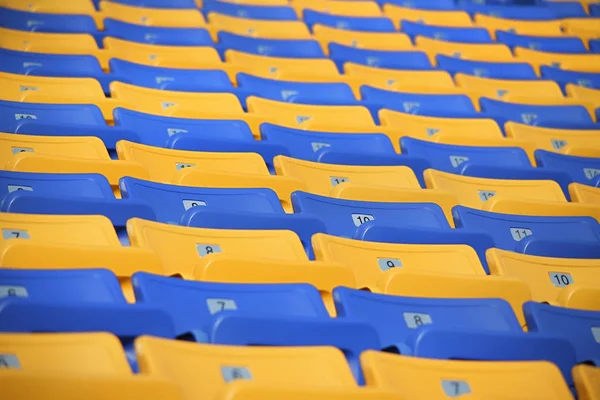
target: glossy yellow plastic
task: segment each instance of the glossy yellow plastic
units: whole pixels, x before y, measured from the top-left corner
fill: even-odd
[[[548,80],[511,80],[484,78],[460,73],[456,73],[455,79],[458,86],[471,93],[495,99],[504,99],[508,96],[523,96],[540,97],[554,99],[559,99],[564,98],[561,88],[556,82]]]
[[[520,47],[516,47],[514,51],[516,60],[529,63],[539,71],[539,66],[546,65],[558,68],[571,70],[593,72],[600,72],[600,54],[588,54],[554,53],[538,51]]]
[[[378,4],[374,1],[356,0],[352,1],[334,0],[292,0],[291,5],[296,11],[301,20],[303,17],[303,9],[309,9],[325,13],[343,16],[366,17],[381,17],[382,13]]]
[[[437,89],[455,89],[456,87],[451,75],[444,71],[417,71],[399,70],[373,67],[352,63],[346,63],[344,67],[346,74],[354,77],[367,79],[371,82],[376,82],[376,86],[387,89],[392,90],[397,87],[414,87],[418,88],[425,87],[429,87]]]
[[[348,30],[331,27],[319,24],[315,24],[313,27],[314,36],[321,44],[325,54],[329,54],[328,43],[336,43],[363,49],[380,50],[394,50],[401,51],[415,49],[410,39],[406,34],[398,32],[369,32]]]
[[[529,20],[519,20],[507,19],[479,13],[475,13],[475,24],[488,30],[491,36],[495,39],[497,30],[508,31],[522,35],[541,36],[562,36],[561,24],[560,20],[537,21]]]
[[[229,16],[211,12],[208,16],[209,25],[208,26],[213,36],[213,40],[217,41],[217,32],[223,31],[245,36],[268,39],[311,39],[311,35],[307,26],[301,21],[277,21],[241,18]]]
[[[560,293],[558,297],[557,302],[560,306],[564,307],[587,310],[600,311],[600,285],[590,285],[584,283],[580,284],[571,284],[564,288]]]
[[[265,74],[275,77],[284,72],[296,73],[311,72],[309,73],[329,76],[338,76],[339,72],[333,61],[324,58],[318,59],[303,58],[301,59],[294,58],[272,57],[252,54],[230,49],[226,51],[225,56],[227,62],[236,65],[251,67]]]
[[[441,54],[458,58],[477,61],[496,61],[509,62],[515,60],[510,48],[502,44],[478,44],[450,42],[434,39],[422,36],[417,36],[415,40],[417,50],[425,51],[428,54],[433,65],[437,65],[436,55]]]
[[[450,27],[472,27],[473,23],[468,13],[461,11],[447,11],[427,10],[404,7],[392,4],[386,4],[383,6],[384,14],[395,23],[397,28],[401,28],[401,21],[403,20],[431,25],[436,25]]]
[[[569,193],[573,202],[584,203],[590,203],[600,205],[600,188],[598,188],[578,183],[571,183],[569,186]]]
[[[97,99],[104,99],[105,97],[102,88],[97,80],[90,78],[62,78],[38,76],[15,74],[0,72],[0,99],[11,101],[23,101],[27,92],[32,91],[42,94],[49,95],[58,96],[64,99],[71,97],[86,98],[90,103]]]
[[[584,130],[568,129],[548,128],[516,123],[517,122],[508,122],[504,125],[507,137],[518,140],[527,141],[532,143],[539,149],[562,153],[564,153],[567,147],[595,148],[600,149],[600,130]]]
[[[186,28],[193,28],[204,27],[206,23],[200,11],[195,9],[166,9],[130,6],[128,5],[104,0],[99,3],[100,12],[97,17],[97,22],[102,22],[104,18],[110,18],[133,24],[148,26],[163,27]]]
[[[577,365],[572,369],[573,377],[579,400],[600,400],[600,369],[594,366],[588,365]]]

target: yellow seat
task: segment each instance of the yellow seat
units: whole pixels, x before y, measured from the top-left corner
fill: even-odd
[[[522,308],[523,304],[527,301],[531,301],[531,291],[525,283],[519,279],[510,277],[488,276],[447,273],[456,271],[442,271],[438,272],[407,270],[398,267],[388,274],[382,276],[379,282],[379,288],[384,294],[434,298],[500,298],[505,300],[510,304],[522,327],[526,327],[526,323]]]
[[[372,32],[356,31],[340,29],[319,24],[315,24],[313,27],[314,38],[319,41],[325,53],[329,55],[328,43],[334,43],[363,49],[380,50],[412,50],[414,47],[409,37],[403,33],[395,32]]]
[[[350,2],[341,0],[293,0],[291,4],[301,20],[303,17],[303,9],[309,9],[321,12],[342,16],[367,17],[379,17],[383,15],[378,4],[374,1],[356,0]]]
[[[598,188],[578,183],[571,183],[569,186],[569,193],[573,202],[586,203],[591,203],[595,204],[600,205],[600,188]]]
[[[514,93],[507,93],[502,100],[507,102],[532,105],[539,105],[546,106],[544,105],[565,106],[582,106],[586,108],[593,121],[596,122],[595,109],[597,108],[597,104],[587,100],[582,100],[570,97],[562,97],[538,96],[537,94],[521,95]]]
[[[228,93],[202,93],[184,92],[152,89],[115,81],[110,84],[110,89],[112,97],[125,103],[137,111],[161,115],[171,115],[173,109],[180,108],[193,113],[194,109],[212,108],[227,113],[243,113],[243,109],[238,99],[234,94]]]
[[[588,148],[567,146],[564,153],[568,155],[580,156],[581,157],[600,158],[600,149],[594,148]]]
[[[239,379],[251,380],[256,383],[290,386],[305,386],[309,384],[320,387],[339,388],[356,388],[356,384],[342,351],[332,347],[272,347],[250,346],[229,346],[193,343],[143,336],[135,340],[135,348],[138,356],[141,374],[166,378],[178,384],[183,394],[183,399],[212,399],[232,381]]]
[[[600,37],[600,18],[568,18],[562,20],[561,24],[565,32],[565,33],[581,37],[585,39],[595,39]]]
[[[415,87],[419,88],[424,87],[429,87],[437,89],[442,89],[446,88],[453,89],[456,87],[451,75],[447,72],[443,71],[406,71],[373,67],[351,63],[345,63],[344,68],[347,75],[367,79],[371,82],[376,82],[378,87],[391,90],[398,87]]]
[[[218,41],[217,32],[223,31],[245,36],[268,39],[311,39],[311,35],[307,26],[301,21],[277,21],[250,19],[234,17],[211,12],[208,16],[209,23],[208,27],[213,35],[213,40]]]
[[[439,360],[404,356],[370,350],[362,353],[360,357],[364,372],[367,386],[393,390],[408,399],[443,400],[468,394],[485,398],[494,398],[498,396],[504,399],[569,400],[573,398],[556,364],[543,361],[502,362]]]
[[[553,258],[521,254],[493,248],[486,251],[486,256],[490,270],[493,275],[517,277],[527,283],[532,292],[533,301],[546,302],[555,304],[562,289],[574,283],[600,284],[600,260],[592,259]]]
[[[265,99],[253,96],[247,97],[247,106],[249,113],[274,118],[280,124],[295,128],[305,128],[309,123],[330,124],[342,124],[346,126],[354,125],[364,127],[375,127],[375,123],[372,118],[371,114],[367,108],[362,106],[328,106],[296,104]]]
[[[435,203],[441,207],[451,227],[454,227],[454,221],[452,215],[452,207],[458,204],[457,198],[451,193],[444,191],[401,188],[378,187],[358,184],[350,182],[346,182],[338,185],[331,190],[330,197],[352,200],[382,202],[424,202]]]
[[[380,291],[383,289],[377,284],[386,276],[394,272],[396,267],[403,270],[474,275],[486,275],[475,251],[471,247],[464,245],[425,245],[378,243],[349,239],[318,233],[312,236],[312,243],[317,260],[339,263],[346,266],[352,270],[356,278],[357,288],[367,288],[373,291]]]
[[[216,400],[277,400],[281,399],[292,400],[304,400],[308,399],[317,400],[404,400],[399,395],[388,391],[366,388],[352,389],[354,388],[340,389],[322,388],[303,385],[299,387],[280,386],[272,385],[260,385],[250,382],[246,382],[241,381],[230,383],[216,398]]]
[[[227,0],[223,2],[234,4],[252,5],[273,6],[288,6],[288,0]],[[198,8],[203,8],[203,0],[194,0]]]
[[[472,27],[473,23],[468,13],[463,11],[442,11],[417,9],[399,6],[391,4],[385,4],[383,7],[384,14],[393,21],[397,29],[401,27],[401,21],[403,20],[431,25],[436,25],[450,27]]]
[[[505,125],[506,137],[533,143],[537,148],[554,152],[565,153],[566,147],[572,147],[593,148],[600,149],[600,130],[582,130],[551,128],[547,128],[513,122],[507,122]]]
[[[178,387],[169,381],[150,377],[116,376],[94,376],[79,374],[70,375],[51,372],[47,373],[4,370],[0,372],[0,385],[3,389],[4,396],[8,399],[27,399],[42,398],[48,400],[80,399],[95,400],[117,399],[123,397],[129,400],[145,400],[155,398],[167,400],[180,400],[181,396]]]
[[[461,73],[456,73],[455,78],[457,85],[471,93],[475,93],[479,96],[483,96],[495,99],[504,99],[509,95],[539,97],[558,99],[564,98],[562,91],[556,82],[548,80],[509,80],[478,77]]]
[[[165,149],[126,141],[119,141],[116,146],[119,159],[138,162],[148,169],[151,180],[167,183],[171,183],[176,172],[182,169],[194,167],[200,170],[218,171],[268,175],[269,173],[263,158],[255,153],[234,153],[189,151]]]
[[[380,121],[382,125],[396,128],[404,132],[406,136],[426,140],[430,140],[437,135],[443,134],[448,137],[457,136],[466,136],[474,138],[482,138],[497,139],[503,137],[502,132],[496,122],[491,119],[446,118],[417,115],[399,112],[386,109],[379,110]]]
[[[325,305],[331,316],[337,316],[332,294],[333,289],[338,286],[356,287],[356,280],[351,270],[342,265],[328,262],[317,262],[259,259],[250,259],[246,256],[230,256],[218,254],[204,256],[201,264],[197,265],[194,274],[194,279],[202,281],[253,284],[278,283],[309,283],[318,289]]]
[[[525,20],[519,20],[507,19],[479,13],[475,13],[475,24],[488,30],[491,36],[495,39],[497,30],[508,31],[522,35],[541,36],[562,36],[561,24],[560,20],[537,21]]]
[[[414,172],[409,167],[403,166],[354,166],[320,163],[296,159],[280,155],[274,158],[274,163],[276,174],[295,178],[305,183],[311,193],[328,196],[337,185],[343,182],[349,182],[372,186],[379,186],[397,188],[404,188],[421,189]]]
[[[81,54],[92,53],[98,50],[98,45],[92,35],[86,34],[45,33],[23,31],[4,28],[0,28],[0,47],[5,49],[45,53],[68,54]]]
[[[422,36],[417,36],[415,40],[417,50],[425,51],[428,54],[433,65],[437,65],[436,55],[441,54],[458,58],[477,61],[499,61],[506,62],[515,61],[510,48],[503,44],[478,44],[450,42],[434,39]]]
[[[20,368],[23,372],[58,373],[67,375],[110,376],[131,376],[132,372],[130,368],[121,344],[116,336],[106,333],[71,333],[63,334],[55,333],[15,334],[1,333],[0,338],[0,360],[5,361],[1,364],[10,368]]]
[[[538,51],[520,47],[516,47],[514,51],[516,60],[529,63],[538,70],[542,65],[546,65],[558,68],[571,70],[593,72],[600,72],[600,54],[582,54],[560,53],[554,53]]]
[[[105,97],[102,88],[97,80],[90,78],[61,78],[14,74],[0,72],[0,99],[11,101],[24,101],[27,93],[32,92],[43,94],[59,96],[65,98],[72,97],[86,98],[90,103],[95,99],[104,99]]]
[[[187,186],[234,188],[269,188],[275,191],[284,209],[288,213],[293,213],[293,209],[290,198],[291,194],[295,191],[307,191],[306,184],[294,178],[279,176],[250,174],[244,173],[233,173],[213,171],[205,171],[194,168],[187,168],[176,172],[172,183]]]
[[[284,71],[289,72],[299,72],[310,71],[311,73],[329,76],[335,76],[340,74],[333,61],[326,59],[303,59],[276,57],[270,57],[241,52],[234,50],[227,50],[225,54],[226,61],[234,65],[250,67],[270,76],[276,76]]]
[[[591,103],[596,107],[600,107],[600,90],[581,86],[572,84],[567,84],[566,87],[567,95],[575,99],[576,99]]]
[[[584,283],[582,284],[571,284],[564,288],[560,293],[557,299],[557,304],[563,307],[596,311],[600,311],[600,285],[589,285]]]
[[[0,7],[5,7],[23,11],[42,13],[69,14],[78,14],[91,15],[96,11],[92,2],[85,0],[74,0],[67,3],[60,0],[0,0]]]
[[[102,22],[104,18],[110,18],[133,24],[148,26],[163,27],[193,28],[206,26],[204,18],[199,10],[191,9],[167,9],[140,7],[131,6],[104,0],[99,3],[100,12],[97,15],[97,22],[100,22],[99,26],[103,26]]]
[[[579,400],[600,400],[600,369],[594,366],[586,365],[577,365],[572,369],[573,377]]]
[[[132,246],[149,249],[155,252],[162,260],[166,275],[177,275],[193,279],[195,267],[203,262],[202,258],[209,254],[216,253],[222,253],[226,255],[260,259],[264,258],[289,261],[307,261],[308,258],[298,236],[293,231],[261,230],[238,230],[193,228],[159,223],[133,218],[128,221],[127,228]]]
[[[559,202],[566,202],[565,197],[560,187],[556,182],[547,180],[509,180],[477,178],[464,176],[429,169],[424,172],[425,181],[428,188],[448,191],[456,195],[461,205],[478,209],[482,209],[488,200],[493,198],[497,195],[516,198],[516,200],[535,200]]]

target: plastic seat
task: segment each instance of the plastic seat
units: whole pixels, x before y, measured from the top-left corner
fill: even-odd
[[[380,352],[367,351],[361,355],[361,361],[365,370],[366,385],[393,390],[406,397],[426,397],[430,399],[443,399],[469,394],[486,398],[500,395],[510,398],[526,395],[531,398],[565,400],[573,397],[558,368],[551,363],[543,361],[533,362],[529,361],[513,362],[508,361],[498,362],[489,361],[435,360],[397,355]],[[402,384],[398,381],[397,376],[403,376]]]
[[[600,159],[560,154],[543,150],[538,150],[536,153],[536,160],[539,167],[550,168],[562,170],[569,174],[572,181],[584,184],[591,185],[596,177],[596,176],[600,174]]]
[[[269,57],[260,55],[245,53],[234,50],[226,50],[225,55],[226,61],[234,65],[242,66],[247,68],[250,67],[257,71],[259,71],[268,77],[272,76],[275,77],[282,73],[295,73],[308,72],[325,76],[335,76],[340,75],[334,63],[330,60],[322,58],[297,58]]]
[[[548,334],[563,338],[571,342],[575,349],[578,363],[586,363],[588,362],[597,363],[600,355],[598,348],[598,320],[600,317],[600,312],[579,310],[553,306],[552,305],[533,302],[529,302],[524,305],[524,310],[530,332]]]
[[[181,398],[179,389],[172,383],[161,379],[129,376],[89,376],[69,375],[52,372],[40,372],[4,371],[0,376],[0,382],[8,397],[15,398],[24,398],[30,396],[43,397],[49,400],[58,400],[71,397],[85,397],[91,400],[99,400],[126,395],[129,400],[142,400],[154,396],[158,396],[167,400],[177,400]],[[380,395],[377,391],[374,395]]]
[[[221,31],[218,34],[219,46],[228,49],[232,49],[248,53],[257,54],[265,56],[276,57],[311,58],[321,58],[324,54],[320,45],[317,41],[305,39],[300,40],[286,39],[260,39]],[[214,2],[221,4],[228,4],[223,2]]]
[[[592,246],[596,245],[600,238],[600,227],[595,219],[588,217],[548,217],[502,214],[483,211],[458,206],[453,209],[453,213],[457,228],[467,228],[485,230],[493,237],[497,248],[527,254],[542,256],[549,256],[571,258],[585,258],[572,251],[561,254],[555,242],[578,242]]]
[[[372,293],[348,288],[339,287],[334,290],[334,297],[339,317],[348,318],[358,318],[369,322],[376,327],[380,335],[382,346],[387,347],[396,347],[400,352],[404,353],[406,349],[404,344],[417,328],[424,325],[431,325],[441,328],[458,328],[468,330],[486,330],[500,332],[518,332],[523,331],[509,303],[502,299],[465,299],[443,298],[428,298],[396,296]]]
[[[490,249],[487,254],[488,264],[493,275],[517,277],[527,282],[532,291],[532,300],[537,301],[542,301],[554,304],[563,288],[575,283],[598,284],[598,279],[599,264],[597,259],[580,259],[547,257],[519,254],[497,249]]]
[[[566,84],[566,89],[568,96],[583,101],[590,102],[596,106],[600,105],[600,90],[598,89],[585,87],[580,85]]]
[[[0,6],[24,11],[28,11],[40,13],[72,14],[91,14],[95,12],[93,3],[84,1],[76,1],[71,4],[66,4],[61,1],[38,0],[33,2],[22,0],[13,1],[9,0],[3,0],[0,4]]]
[[[255,5],[214,1],[206,1],[203,6],[202,11],[206,14],[213,12],[219,14],[242,18],[265,20],[288,21],[294,21],[299,20],[293,8],[286,6],[281,6],[275,5],[271,6],[261,5]]]
[[[502,18],[478,13],[474,18],[476,25],[486,28],[494,39],[496,38],[496,31],[505,31],[522,35],[553,36],[561,36],[562,34],[561,24],[560,20],[549,20],[545,21],[533,20],[526,20]]]
[[[396,87],[403,88],[408,87],[421,88],[426,87],[440,89],[455,89],[454,82],[449,74],[443,71],[405,71],[390,69],[379,68],[350,63],[346,63],[345,68],[346,74],[352,76],[376,81],[386,88],[391,88]]]
[[[367,1],[357,1],[351,4],[343,1],[329,0],[324,2],[312,0],[295,0],[292,4],[293,7],[300,17],[306,9],[313,10],[325,13],[330,13],[334,15],[347,16],[362,16],[366,17],[381,16],[381,11],[377,2]]]
[[[198,10],[192,9],[171,9],[142,7],[109,1],[101,1],[99,5],[100,15],[104,18],[114,19],[133,24],[160,27],[187,28],[196,28],[205,26],[205,21],[203,16]]]
[[[235,17],[214,13],[209,13],[208,18],[213,36],[213,40],[217,38],[216,34],[223,31],[239,35],[243,35],[251,37],[267,39],[311,39],[311,35],[309,29],[303,22],[297,21],[275,21]]]
[[[406,20],[401,22],[401,31],[414,38],[418,36],[422,36],[445,41],[469,43],[491,43],[492,40],[487,30],[482,28],[462,27],[451,27],[430,25],[426,25],[422,23],[407,21]]]
[[[598,31],[598,18],[569,18],[561,21],[561,25],[566,33],[582,37],[583,38],[596,38]],[[590,3],[589,6],[593,6]]]
[[[415,40],[417,50],[421,50],[427,52],[433,64],[435,64],[436,56],[441,54],[458,58],[476,61],[497,61],[502,62],[515,61],[510,49],[506,45],[495,43],[488,44],[470,43],[459,43],[443,41],[421,36],[418,36]]]
[[[85,34],[76,34],[40,33],[0,28],[0,47],[7,49],[19,51],[27,51],[44,53],[63,54],[93,54],[98,51],[98,47],[97,43],[91,35]]]
[[[456,84],[460,87],[471,93],[496,99],[501,99],[508,95],[517,96],[529,96],[549,98],[563,98],[562,90],[554,81],[527,80],[504,80],[479,77],[459,73],[455,75]]]
[[[132,6],[140,8],[149,8],[174,9],[187,9],[196,7],[196,3],[192,0],[178,0],[166,2],[162,0],[118,0],[118,3]]]
[[[248,384],[242,381],[228,384],[224,397],[219,397],[219,400],[273,400],[283,398],[290,400],[301,400],[306,398],[310,398],[316,400],[401,400],[398,395],[384,390],[362,388],[358,389],[342,389],[316,388],[298,388],[280,387],[272,385],[264,385]]]
[[[278,174],[295,178],[306,183],[310,192],[317,194],[328,195],[334,187],[341,183],[346,182],[358,183],[373,186],[381,186],[401,188],[421,188],[412,170],[404,166],[349,166],[318,163],[279,156],[275,159],[275,168]]]
[[[164,340],[150,337],[143,337],[136,340],[136,348],[143,373],[168,378],[178,384],[182,391],[184,398],[214,398],[219,390],[223,390],[230,381],[241,379],[250,379],[258,384],[262,382],[271,384],[303,386],[308,382],[315,382],[315,386],[335,388],[351,388],[356,385],[349,368],[341,351],[330,347],[288,347],[221,346]],[[200,370],[207,379],[199,382],[192,377]]]
[[[275,193],[269,189],[234,189],[212,188],[198,188],[162,184],[126,177],[120,181],[120,187],[123,198],[141,201],[151,204],[157,215],[157,221],[166,223],[179,224],[187,210],[196,207],[200,207],[213,211],[226,211],[278,213],[284,213],[281,205]]]
[[[353,16],[332,15],[328,12],[321,12],[308,8],[303,10],[304,21],[311,28],[316,24],[342,29],[357,31],[374,32],[394,32],[395,30],[394,24],[388,18],[377,16],[370,17],[365,15]]]
[[[515,139],[534,143],[538,149],[552,152],[565,153],[568,148],[600,148],[600,142],[597,141],[598,130],[594,130],[549,128],[514,122],[508,122],[506,125],[506,131],[507,137]]]
[[[2,7],[0,10],[0,25],[5,28],[36,32],[61,33],[93,33],[97,31],[96,25],[93,19],[87,15],[68,15],[37,13],[16,10]]]
[[[405,69],[424,70],[431,69],[431,64],[426,54],[422,52],[410,51],[392,51],[364,49],[343,45],[336,43],[329,43],[329,50],[330,56],[337,64],[339,69],[343,71],[345,62],[351,62],[356,64],[367,65],[375,67],[393,69]]]
[[[600,398],[600,387],[598,384],[600,376],[600,370],[593,366],[584,365],[574,366],[573,373],[573,377],[576,386],[577,392],[581,398],[595,399]],[[595,14],[600,16],[600,13]]]
[[[417,2],[412,1],[400,0],[381,0],[377,2],[381,5],[388,4],[395,4],[399,5],[403,7],[416,9],[423,10],[437,10],[441,11],[448,10],[454,10],[457,8],[455,2],[451,0],[421,0]]]
[[[205,28],[183,28],[146,26],[124,22],[107,18],[104,21],[105,33],[110,36],[130,41],[141,43],[162,45],[193,46],[209,46],[213,44],[210,34]]]
[[[117,152],[120,160],[134,161],[143,165],[149,172],[151,179],[165,183],[171,183],[176,172],[184,168],[201,168],[205,170],[222,171],[268,175],[268,171],[264,161],[258,154],[246,153],[217,153],[163,149],[124,141],[120,141],[117,145]]]
[[[541,51],[560,53],[585,53],[587,50],[582,40],[576,37],[551,37],[539,36],[519,35],[515,33],[501,31],[497,31],[497,40],[511,47],[511,48],[520,47]]]
[[[558,297],[557,302],[559,306],[575,309],[582,309],[587,310],[600,311],[600,303],[598,295],[600,292],[600,285],[588,285],[584,283],[582,284],[572,284],[562,290]]]
[[[34,91],[41,94],[59,96],[63,98],[71,97],[87,98],[91,104],[95,99],[104,99],[104,91],[97,80],[89,78],[66,78],[44,77],[25,75],[12,74],[0,72],[0,80],[3,90],[1,95],[2,100],[17,101],[25,101],[28,92]]]
[[[558,18],[556,14],[546,3],[540,5],[536,4],[529,5],[529,3],[521,4],[517,7],[513,7],[515,2],[505,2],[497,4],[490,4],[470,2],[464,2],[458,7],[473,15],[482,14],[506,19],[527,20],[550,20]]]
[[[22,369],[24,373],[30,372],[35,373],[61,374],[68,376],[78,375],[86,376],[120,376],[127,377],[133,375],[120,342],[114,335],[107,333],[93,333],[61,334],[54,333],[14,334],[2,333],[0,337],[0,347],[4,356],[3,360],[9,368]]]
[[[537,79],[536,73],[532,66],[526,63],[518,63],[512,62],[508,63],[464,60],[459,58],[442,55],[436,57],[438,67],[454,75],[458,73],[466,74],[484,78],[501,79],[511,79],[522,80]]]
[[[407,35],[395,32],[368,32],[357,30],[349,30],[340,28],[336,28],[318,24],[313,26],[313,35],[321,44],[325,53],[328,54],[328,45],[333,44],[337,44],[361,49],[378,50],[393,50],[397,51],[408,50],[412,50],[413,46],[410,39]]]
[[[572,84],[585,87],[600,89],[600,74],[596,73],[590,73],[575,71],[563,70],[563,69],[547,66],[540,66],[541,77],[553,80],[560,84],[562,88],[565,88],[567,84]]]
[[[357,279],[357,287],[375,290],[379,288],[383,289],[380,284],[385,277],[398,269],[411,271],[424,272],[454,273],[469,275],[484,275],[485,273],[477,256],[473,249],[463,245],[411,245],[376,243],[342,238],[319,233],[313,236],[312,242],[317,260],[340,263],[352,269]]]
[[[374,221],[392,226],[438,228],[448,228],[449,224],[440,206],[433,203],[408,203],[376,202],[357,201],[331,198],[303,192],[296,192],[291,195],[295,213],[317,215],[325,224],[329,234],[348,238],[356,237],[357,228],[364,224]]]
[[[138,219],[131,219],[128,223],[128,231],[133,246],[152,250],[162,259],[166,275],[180,275],[184,277],[193,277],[194,266],[201,263],[202,257],[214,253],[223,253],[230,256],[242,256],[250,258],[266,258],[285,261],[307,261],[308,258],[297,235],[290,231],[208,229],[183,227],[146,221]]]
[[[578,184],[579,183],[574,183],[569,186],[569,191],[571,198],[573,202],[586,203],[591,203],[600,204],[600,189],[586,185]]]
[[[445,10],[427,10],[403,7],[393,4],[385,4],[383,7],[384,14],[391,19],[401,28],[403,21],[408,21],[420,23],[428,25],[437,25],[451,27],[472,27],[473,24],[468,14],[462,11],[454,10],[447,11]]]
[[[521,47],[517,47],[515,50],[515,58],[519,61],[529,63],[539,70],[541,66],[545,65],[557,68],[572,70],[592,72],[600,72],[600,68],[596,67],[596,66],[600,60],[600,55],[592,54],[578,54],[562,53],[548,52],[533,50]]]

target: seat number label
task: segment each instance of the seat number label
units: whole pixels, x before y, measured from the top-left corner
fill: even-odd
[[[209,311],[211,314],[215,314],[221,311],[228,310],[237,310],[237,305],[233,299],[228,299],[210,298],[206,300]]]
[[[390,269],[398,267],[402,267],[402,263],[399,259],[391,258],[378,258],[378,264],[381,270],[384,272]]]
[[[28,297],[28,293],[25,287],[21,286],[0,286],[0,298],[11,297]]]
[[[423,325],[429,324],[433,323],[430,315],[423,313],[411,313],[405,312],[403,315],[407,327],[411,329],[415,329]]]
[[[191,208],[201,206],[205,206],[208,204],[204,201],[200,200],[183,200],[183,204],[184,208],[186,211],[190,209]]]
[[[375,219],[373,215],[363,214],[352,214],[352,219],[355,226],[358,227],[363,224],[370,221]]]
[[[2,233],[3,237],[5,240],[17,238],[22,239],[30,239],[30,237],[27,231],[26,230],[8,229],[2,229]]]
[[[442,380],[441,382],[443,390],[448,397],[458,397],[467,394],[472,393],[468,382],[460,380]]]
[[[196,246],[198,254],[202,257],[203,257],[210,254],[217,253],[221,253],[222,251],[221,247],[219,245],[213,244],[197,244]]]
[[[574,281],[572,275],[568,273],[558,272],[549,272],[549,276],[551,281],[554,286],[562,288],[574,283]]]
[[[236,380],[252,380],[252,376],[250,371],[248,368],[239,366],[221,366],[221,370],[223,378],[226,382],[230,382]]]
[[[533,235],[533,234],[532,230],[525,228],[510,228],[510,232],[512,237],[514,241],[520,241],[526,237],[529,236]]]

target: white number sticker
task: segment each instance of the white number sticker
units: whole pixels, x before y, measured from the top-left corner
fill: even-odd
[[[600,175],[600,169],[586,168],[583,169],[586,178],[590,180],[595,178],[596,176]]]
[[[512,236],[512,238],[516,241],[520,241],[526,237],[529,236],[533,235],[533,234],[532,230],[525,228],[510,228],[510,232]]]
[[[462,164],[463,163],[469,160],[469,158],[468,157],[460,156],[452,156],[452,154],[449,158],[452,166],[455,168],[456,168]]]
[[[226,310],[237,310],[237,306],[234,300],[230,299],[223,299],[211,298],[206,300],[209,311],[211,314],[215,314],[218,312]]]
[[[311,144],[313,152],[316,152],[325,147],[331,147],[331,145],[327,143],[316,142],[312,142]]]
[[[202,257],[207,256],[205,255],[216,253],[221,253],[222,251],[221,247],[219,245],[213,244],[197,244],[196,246],[198,254]]]
[[[33,188],[29,186],[12,185],[8,185],[8,192],[11,193],[15,191],[33,191]]]
[[[28,293],[25,287],[21,286],[0,286],[0,298],[9,297],[28,297]]]
[[[559,287],[565,287],[571,284],[573,284],[574,281],[572,275],[568,273],[556,272],[549,272],[549,276],[551,281],[554,286]]]
[[[458,397],[467,394],[472,393],[468,382],[460,380],[442,380],[441,382],[443,390],[448,397]]]
[[[167,132],[169,136],[169,137],[175,135],[173,134],[182,133],[188,133],[188,131],[184,129],[172,128],[167,128]]]
[[[591,328],[592,334],[596,342],[600,344],[600,327],[593,327]]]
[[[201,206],[205,206],[208,204],[207,203],[201,200],[183,200],[183,204],[184,208],[186,211],[190,209],[191,208]]]
[[[15,114],[15,120],[28,119],[30,119],[37,120],[37,116],[33,114]]]
[[[391,258],[378,258],[378,264],[381,270],[384,272],[390,269],[398,267],[402,267],[402,263],[399,259]]]
[[[189,163],[176,163],[176,170],[181,170],[185,168],[195,167],[195,164]]]
[[[226,382],[230,382],[236,380],[252,380],[252,376],[249,369],[245,367],[235,366],[221,366],[221,370],[223,378]]]
[[[496,192],[492,191],[487,191],[480,190],[478,193],[481,200],[483,202],[487,201],[488,199],[495,196],[496,194]]]
[[[372,215],[364,214],[352,214],[352,219],[355,226],[358,227],[363,224],[370,221],[375,219],[376,218]]]
[[[17,357],[13,354],[0,354],[0,368],[7,368],[20,369],[21,367],[20,363]]]
[[[405,321],[406,325],[411,329],[415,329],[423,325],[432,324],[432,320],[430,314],[420,313],[410,313],[406,312],[403,314]]]
[[[551,144],[554,149],[556,150],[560,150],[568,144],[568,142],[564,140],[551,140]]]
[[[13,155],[18,154],[24,152],[34,152],[34,150],[33,148],[17,147],[12,147],[12,153]]]
[[[341,177],[330,177],[330,181],[332,186],[334,187],[342,183],[351,181],[348,179],[350,178]]]
[[[3,237],[5,240],[17,238],[22,239],[30,239],[30,237],[27,231],[26,230],[6,229],[2,229],[2,233]]]

